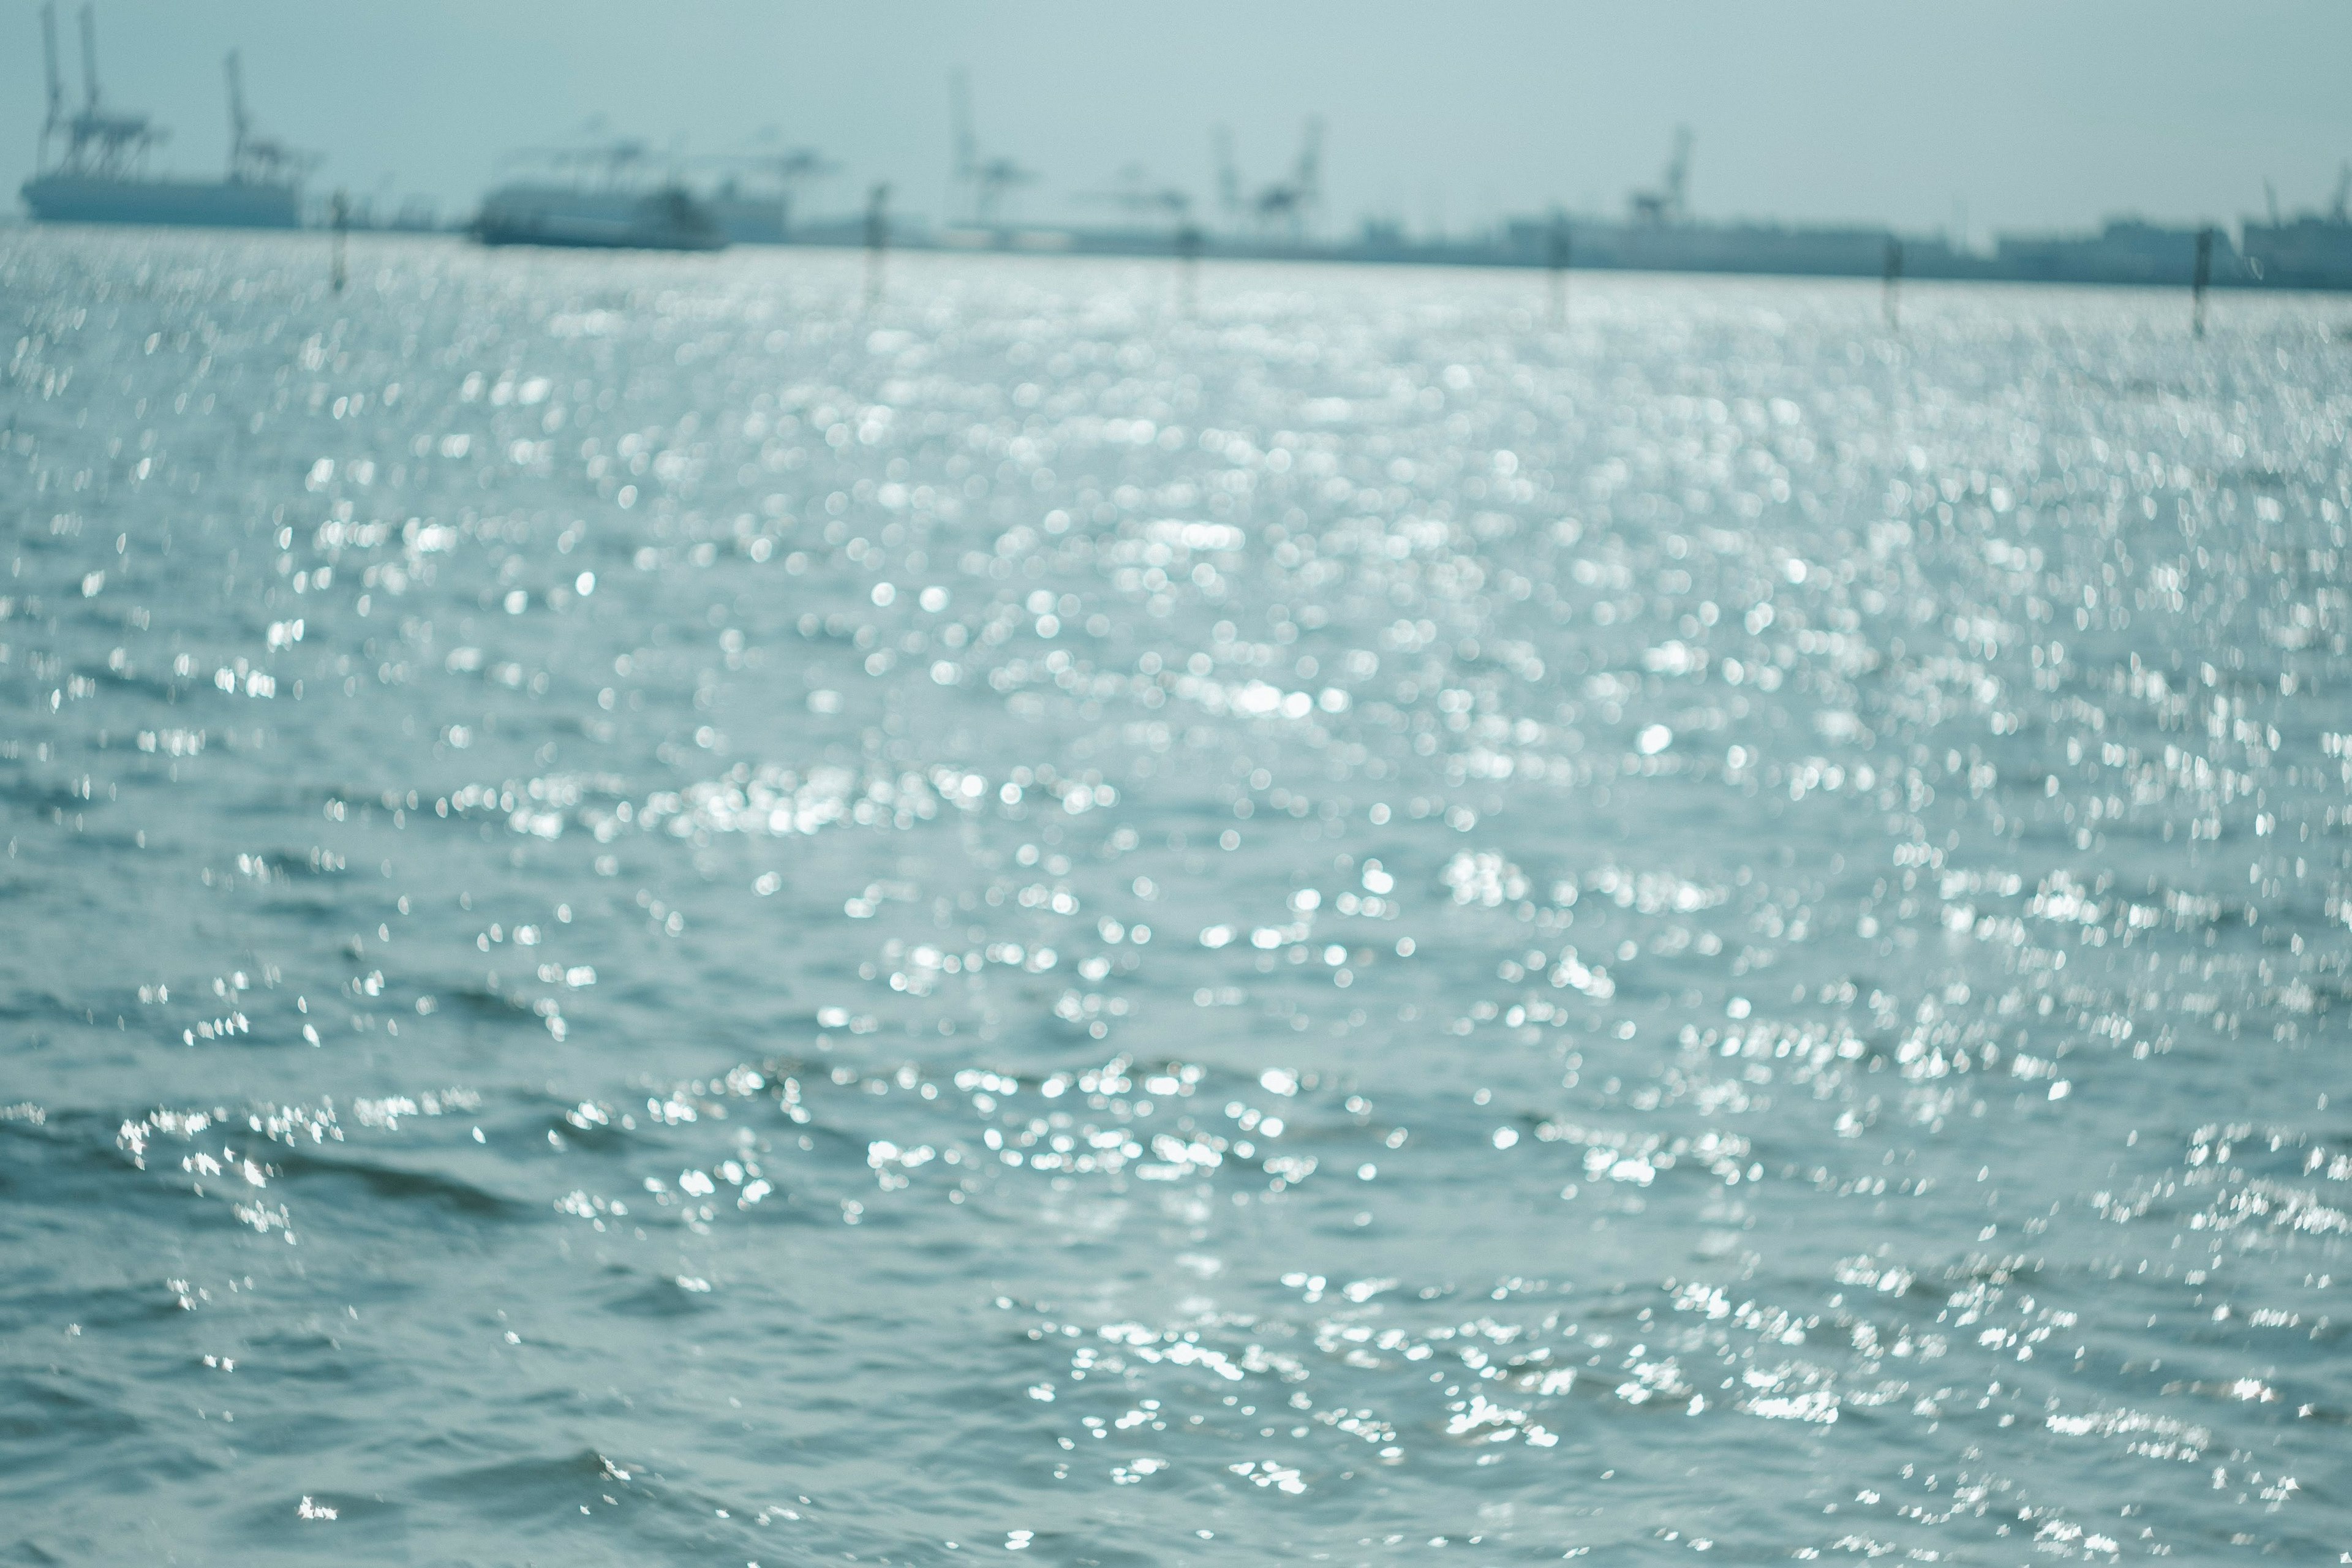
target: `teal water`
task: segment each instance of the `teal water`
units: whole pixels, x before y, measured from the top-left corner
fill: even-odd
[[[362,238],[337,297],[318,239],[16,231],[0,237],[0,493],[9,531],[0,635],[0,1561],[940,1563],[1013,1550],[1065,1563],[1467,1561],[2329,1561],[2352,1546],[2341,1302],[2352,1166],[2345,1065],[2352,726],[2346,657],[2352,361],[2340,300],[2228,298],[2201,344],[2168,293],[1916,288],[1890,337],[1874,287],[1579,278],[1564,331],[1528,278],[1415,271],[1209,268],[1191,313],[1155,266],[900,257],[870,315],[856,257],[562,258]]]

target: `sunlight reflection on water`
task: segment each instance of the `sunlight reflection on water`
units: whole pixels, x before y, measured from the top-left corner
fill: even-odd
[[[2231,1541],[2305,1557],[2345,1531],[2342,1500],[2315,1487],[2352,1393],[2329,1347],[2352,1153],[2327,1100],[2347,962],[2346,364],[2324,301],[2228,300],[2201,346],[2167,294],[1917,288],[1892,340],[1870,290],[1843,284],[1580,279],[1570,330],[1547,330],[1535,284],[1508,275],[1238,267],[1204,273],[1197,320],[1150,265],[898,258],[878,315],[856,318],[856,258],[803,252],[582,259],[359,241],[351,293],[330,299],[311,240],[48,234],[0,239],[16,331],[0,448],[16,531],[0,615],[11,948],[0,1146],[10,1536],[35,1554],[509,1557],[947,1560],[950,1544],[1087,1562],[1386,1561],[1445,1541],[1510,1557],[2207,1556]]]

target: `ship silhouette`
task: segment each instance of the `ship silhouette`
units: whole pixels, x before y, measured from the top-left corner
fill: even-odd
[[[238,58],[233,50],[225,60],[232,137],[227,176],[215,181],[150,174],[149,156],[170,134],[143,114],[110,110],[102,101],[98,78],[94,13],[86,4],[79,13],[84,94],[80,110],[68,110],[60,66],[54,5],[44,5],[41,12],[48,101],[37,172],[20,189],[27,207],[40,221],[277,229],[298,228],[302,221],[301,180],[317,160],[255,132],[245,104]]]

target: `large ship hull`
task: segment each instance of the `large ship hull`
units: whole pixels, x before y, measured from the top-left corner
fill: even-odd
[[[2352,224],[2338,216],[2327,218],[2305,216],[2283,224],[2256,225],[2251,222],[2244,226],[2244,252],[2263,281],[2277,287],[2335,289],[2352,289]]]
[[[769,245],[784,243],[788,237],[788,211],[782,198],[762,198],[722,190],[705,204],[730,243]]]
[[[729,236],[701,204],[676,190],[649,193],[583,191],[562,187],[519,184],[502,187],[487,197],[472,231],[487,246],[526,246],[598,249],[716,250],[727,245]]]
[[[22,186],[22,196],[37,220],[46,222],[275,229],[289,229],[300,226],[299,203],[294,186],[250,182],[102,178],[71,174],[37,175]]]

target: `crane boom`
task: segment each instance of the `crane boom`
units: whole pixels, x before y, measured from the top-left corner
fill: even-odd
[[[1217,164],[1220,205],[1229,218],[1238,217],[1243,205],[1241,178],[1236,164],[1233,137],[1229,127],[1218,126],[1214,133],[1214,144]]]
[[[85,4],[80,7],[79,19],[87,111],[95,116],[100,105],[100,91],[97,74],[94,11],[90,5]]]
[[[242,89],[240,63],[237,52],[233,49],[226,55],[225,64],[232,134],[231,166],[236,167],[243,163],[248,134],[249,123]]]
[[[968,79],[965,72],[960,69],[950,76],[950,100],[955,178],[965,179],[971,178],[977,163],[976,141],[972,126]]]
[[[47,111],[44,130],[44,141],[61,125],[65,118],[64,95],[57,40],[55,5],[44,4],[41,15],[47,101]]]

